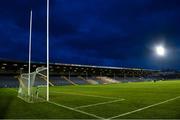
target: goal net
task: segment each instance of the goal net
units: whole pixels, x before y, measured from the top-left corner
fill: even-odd
[[[20,86],[19,84],[18,97],[20,98],[27,102],[31,103],[38,102],[42,102],[46,100],[47,94],[46,95],[47,89],[47,68],[43,67],[38,67],[40,68],[37,68],[34,72],[30,73],[30,82],[29,79],[29,74],[27,73],[21,74],[19,78]]]

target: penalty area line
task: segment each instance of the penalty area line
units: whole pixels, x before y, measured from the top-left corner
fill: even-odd
[[[79,106],[74,108],[75,109],[83,108],[95,106],[101,105],[108,104],[121,101],[124,101],[126,99],[119,99],[117,100],[116,100],[104,102],[97,103],[88,105]]]
[[[55,105],[61,107],[71,110],[76,112],[90,116],[98,119],[105,119],[105,118],[98,116],[94,114],[89,113],[76,109],[63,105],[59,104],[55,102],[49,101],[47,101],[47,102]]]
[[[124,116],[134,113],[141,111],[146,109],[151,108],[155,106],[156,106],[169,102],[180,98],[180,96],[177,96],[177,97],[166,100],[158,103],[147,106],[136,110],[125,113],[115,116],[108,118],[109,119],[113,119]]]

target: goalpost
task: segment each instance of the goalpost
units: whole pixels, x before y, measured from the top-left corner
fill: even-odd
[[[32,102],[46,101],[44,100],[49,101],[49,0],[47,0],[47,34],[47,59],[46,68],[42,67],[36,69],[36,71],[32,72],[31,71],[31,49],[32,31],[32,11],[31,9],[30,16],[30,26],[29,43],[29,66],[28,73],[22,74],[20,75],[19,80],[20,84],[19,86],[18,97],[21,98],[27,102],[33,103]],[[46,87],[46,91],[45,89]]]
[[[20,85],[19,86],[18,97],[22,99],[27,102],[31,103],[38,102],[46,101],[47,97],[47,92],[46,94],[47,90],[46,91],[47,87],[47,78],[46,71],[47,73],[47,68],[43,67],[38,67],[34,72],[21,74],[19,78]],[[30,75],[30,80],[29,78]]]
[[[45,100],[49,101],[49,0],[47,0],[47,99]]]

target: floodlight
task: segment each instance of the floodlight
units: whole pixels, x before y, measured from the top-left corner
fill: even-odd
[[[166,50],[165,50],[164,46],[160,45],[155,47],[155,51],[158,56],[165,56],[165,54]]]

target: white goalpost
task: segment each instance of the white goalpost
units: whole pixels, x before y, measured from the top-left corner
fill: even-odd
[[[31,48],[32,34],[32,11],[31,9],[30,16],[30,28],[29,41],[29,63],[28,74],[29,72],[28,79],[28,94],[30,97],[30,80],[31,66]]]
[[[19,78],[18,77],[20,85],[19,86],[18,97],[26,101],[27,102],[31,103],[43,101],[49,101],[49,0],[47,0],[47,34],[46,32],[47,36],[47,55],[46,67],[47,68],[43,67],[35,68],[37,69],[33,72],[31,72],[31,52],[32,32],[32,11],[31,9],[30,16],[30,25],[29,42],[29,60],[28,73],[21,74]]]
[[[46,98],[48,102],[49,100],[49,0],[47,0],[47,98]]]

